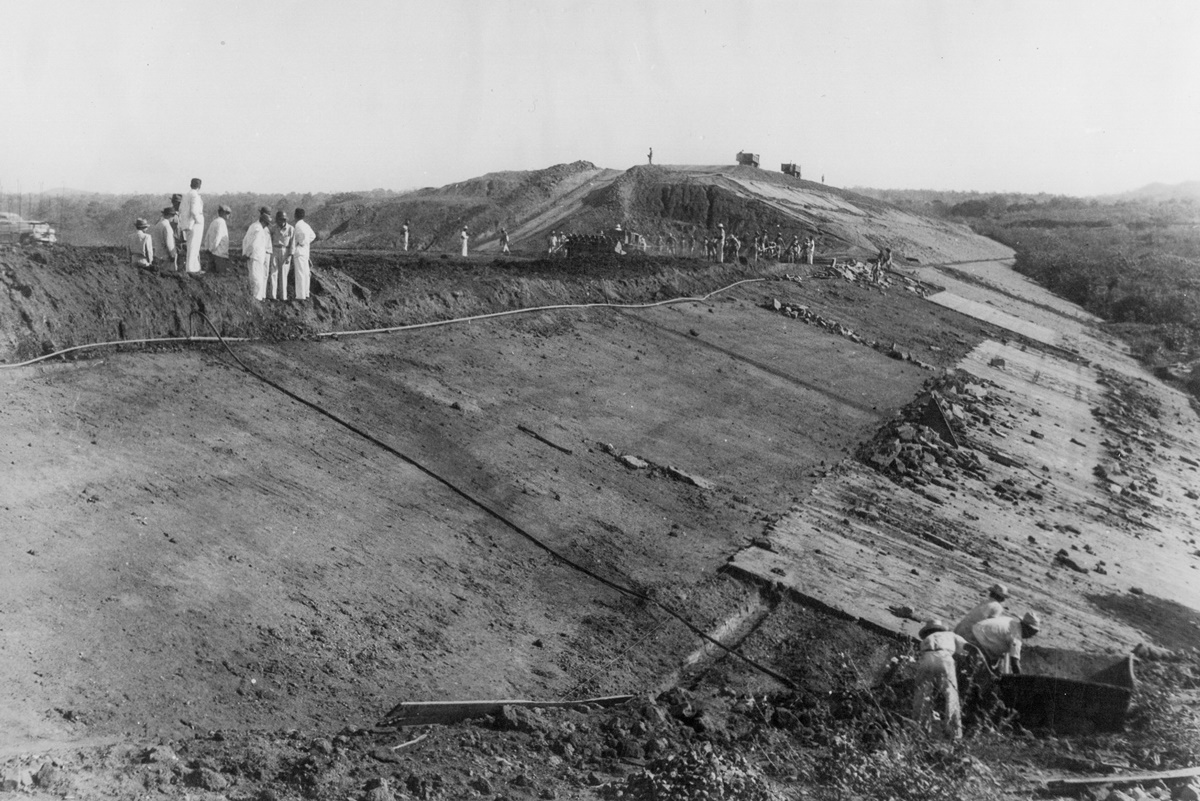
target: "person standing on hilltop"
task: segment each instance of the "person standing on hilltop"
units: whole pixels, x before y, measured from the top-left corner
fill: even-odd
[[[177,268],[177,255],[175,234],[173,224],[177,214],[172,205],[162,208],[160,221],[155,225],[152,232],[153,248],[158,268],[165,272],[175,272]]]
[[[242,253],[247,259],[248,278],[253,299],[260,302],[266,299],[267,289],[267,261],[271,246],[270,221],[270,211],[265,207],[260,207],[258,220],[249,227],[243,239]]]
[[[189,192],[181,200],[179,225],[186,248],[186,273],[202,273],[200,263],[201,241],[204,235],[204,209],[203,200],[199,192],[202,183],[200,178],[191,179]]]
[[[127,250],[133,267],[144,269],[152,269],[154,258],[154,249],[151,236],[145,232],[149,225],[144,218],[137,218],[134,224],[135,230],[127,240]]]
[[[309,298],[311,277],[310,268],[310,245],[318,239],[317,234],[305,220],[306,213],[304,208],[296,208],[293,213],[295,217],[292,256],[295,279],[294,298],[298,301],[304,301]]]
[[[465,258],[468,257],[469,235],[467,226],[463,226],[460,236],[461,240],[461,256]]]
[[[230,262],[228,257],[229,243],[229,238],[227,221],[231,211],[229,206],[223,204],[218,206],[218,215],[209,226],[204,237],[202,248],[208,255],[208,263],[213,273],[220,274],[230,269]]]
[[[649,148],[648,157],[648,164],[652,166],[653,160],[653,147]]]
[[[294,243],[294,228],[288,223],[286,213],[279,209],[275,216],[275,223],[270,229],[272,249],[269,279],[268,295],[273,299],[287,301],[288,297],[287,284],[290,273]]]

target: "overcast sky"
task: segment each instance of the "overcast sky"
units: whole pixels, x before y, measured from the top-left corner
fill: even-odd
[[[644,162],[651,146],[658,164],[726,164],[742,149],[761,154],[765,168],[796,160],[806,176],[842,186],[1100,194],[1200,178],[1200,3],[1193,0],[1003,0],[821,0],[744,0],[376,1],[280,0],[270,4],[0,0],[0,188],[6,193],[62,186],[103,192],[182,192],[194,175],[211,191],[306,192],[438,186],[493,171],[535,169],[580,159],[620,170]]]

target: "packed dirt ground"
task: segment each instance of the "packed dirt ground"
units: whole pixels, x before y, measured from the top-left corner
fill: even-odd
[[[1200,683],[1188,633],[1197,613],[1183,605],[1119,610],[1125,619],[1177,617],[1179,639],[1149,643],[1174,650],[1171,661],[1151,663],[1126,736],[1037,737],[978,722],[964,747],[940,748],[910,737],[895,723],[904,703],[867,690],[912,644],[804,606],[778,588],[738,578],[724,569],[887,425],[941,371],[954,368],[982,342],[1012,335],[927,300],[935,277],[890,273],[884,283],[830,277],[825,265],[714,265],[688,258],[456,259],[389,253],[321,253],[311,304],[250,303],[240,274],[183,279],[129,271],[114,250],[62,248],[0,252],[7,302],[0,329],[10,363],[88,342],[222,333],[232,342],[108,347],[1,371],[0,457],[8,462],[0,509],[6,559],[0,566],[0,756],[5,790],[46,796],[251,798],[671,798],[872,797],[885,783],[894,797],[1028,797],[1052,771],[1183,767],[1191,761],[1186,691]],[[627,695],[625,704],[507,705],[468,722],[400,727],[387,714],[397,702],[508,699],[554,702]],[[367,335],[325,335],[541,306],[611,304],[464,321],[447,326]],[[704,646],[696,630],[712,634],[753,662]],[[884,766],[877,745],[899,742]]]

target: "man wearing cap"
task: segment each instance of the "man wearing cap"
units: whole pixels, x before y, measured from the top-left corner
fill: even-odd
[[[203,200],[199,192],[202,181],[198,178],[191,179],[189,193],[181,198],[179,221],[179,225],[186,247],[186,273],[201,273],[200,258],[200,244],[204,234],[204,211]]]
[[[276,212],[274,225],[270,227],[272,250],[269,279],[268,296],[273,299],[286,301],[288,297],[287,284],[290,272],[293,252],[294,228],[288,223],[286,213],[281,210]]]
[[[972,630],[974,640],[990,664],[1001,674],[1021,674],[1021,653],[1023,641],[1036,635],[1040,629],[1040,619],[1036,613],[1029,611],[1020,619],[1009,616],[1003,616],[988,618],[975,624]]]
[[[242,253],[247,259],[248,277],[253,299],[257,301],[265,300],[267,292],[267,260],[271,251],[270,212],[266,207],[260,207],[258,220],[249,227],[243,239]]]
[[[173,272],[177,270],[177,255],[175,234],[173,225],[177,214],[172,206],[162,208],[160,221],[156,223],[151,233],[156,266],[162,271]]]
[[[295,218],[292,255],[295,278],[294,296],[296,300],[303,301],[309,299],[310,277],[310,245],[317,240],[317,234],[305,220],[305,208],[296,208],[293,213]]]
[[[946,625],[940,619],[933,619],[926,622],[919,631],[920,645],[915,671],[916,685],[914,690],[912,713],[914,719],[922,730],[927,732],[932,729],[934,707],[941,717],[941,733],[945,738],[956,740],[962,738],[962,717],[954,657],[964,654],[969,645],[961,636],[947,630]]]
[[[131,261],[131,265],[137,268],[152,269],[154,258],[154,249],[151,236],[146,231],[148,224],[144,218],[137,218],[134,223],[135,231],[127,238],[127,250]]]
[[[988,599],[971,609],[959,622],[954,629],[954,633],[962,637],[974,645],[979,645],[974,640],[972,630],[975,624],[986,619],[1003,615],[1004,611],[1003,603],[1009,596],[1008,588],[1004,585],[998,583],[991,586],[988,591]]]
[[[468,248],[469,236],[467,227],[463,226],[461,233],[461,253],[462,257],[468,257]]]

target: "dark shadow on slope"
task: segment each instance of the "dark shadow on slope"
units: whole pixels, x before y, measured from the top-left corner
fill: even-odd
[[[1097,594],[1086,595],[1093,604],[1106,613],[1140,630],[1156,645],[1171,649],[1189,649],[1200,646],[1200,611],[1182,605],[1176,602],[1148,594],[1123,593]]]

